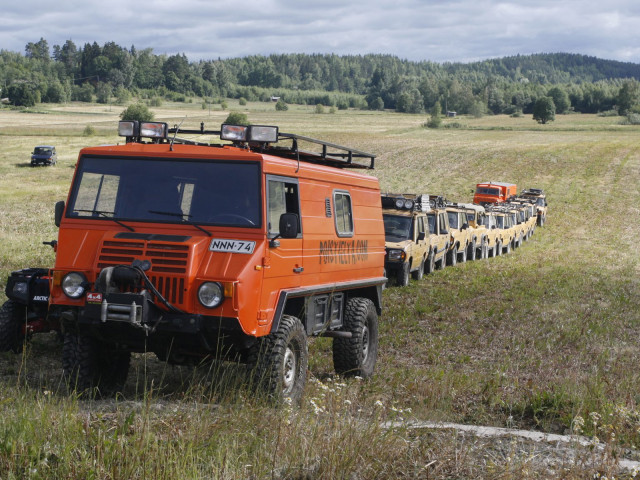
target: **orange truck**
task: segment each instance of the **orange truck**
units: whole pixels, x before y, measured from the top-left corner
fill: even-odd
[[[517,188],[516,184],[501,182],[486,182],[477,184],[473,199],[473,203],[478,204],[483,206],[494,203],[501,203],[506,201],[513,196],[517,196]]]
[[[197,363],[210,357],[245,361],[254,387],[273,399],[297,401],[302,397],[308,363],[308,336],[332,337],[334,368],[338,374],[368,377],[374,373],[378,346],[378,318],[381,313],[385,243],[378,179],[356,171],[373,168],[375,155],[310,138],[279,132],[277,127],[224,125],[217,131],[169,129],[165,122],[119,122],[119,135],[126,137],[126,144],[81,149],[67,200],[56,203],[56,224],[59,228],[58,247],[50,285],[50,308],[61,316],[64,335],[63,371],[76,390],[110,394],[122,388],[126,379],[132,352],[154,352],[160,359],[177,364]],[[199,143],[177,135],[219,135],[224,144]]]

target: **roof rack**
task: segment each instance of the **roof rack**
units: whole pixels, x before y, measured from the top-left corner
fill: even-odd
[[[375,155],[348,147],[296,134],[277,132],[277,139],[292,140],[291,147],[278,146],[268,142],[257,142],[233,141],[234,145],[243,147],[256,152],[269,154],[301,161],[327,165],[340,168],[374,169]],[[212,146],[208,143],[202,143],[176,137],[177,133],[203,135],[221,135],[221,130],[205,130],[203,122],[198,130],[183,129],[178,126],[168,129],[169,135],[174,134],[172,143],[183,143],[195,145]],[[322,146],[318,153],[299,149],[299,142],[306,142]],[[367,163],[356,163],[353,159],[370,159]]]
[[[420,194],[399,194],[387,193],[385,194],[381,194],[381,199],[383,208],[391,208],[401,210],[421,211],[426,212],[430,210],[430,200],[428,195]]]

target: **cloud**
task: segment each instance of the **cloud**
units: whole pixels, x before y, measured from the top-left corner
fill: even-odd
[[[70,39],[80,47],[87,43],[112,41],[124,47],[152,48],[156,54],[186,54],[191,61],[274,53],[333,53],[341,55],[375,53],[390,54],[416,61],[464,62],[511,55],[544,52],[571,52],[627,61],[639,61],[638,34],[640,30],[640,4],[632,0],[612,0],[605,2],[590,0],[536,0],[505,1],[493,0],[399,0],[392,2],[377,0],[331,0],[302,2],[291,0],[248,0],[240,4],[219,1],[191,0],[140,3],[121,0],[54,3],[28,0],[24,2],[12,2],[3,9],[3,28],[0,32],[0,48],[23,53],[26,44],[45,38],[51,47]]]

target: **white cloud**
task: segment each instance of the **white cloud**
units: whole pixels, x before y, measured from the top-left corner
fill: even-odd
[[[13,2],[3,8],[3,27],[0,33],[0,48],[24,53],[25,44],[45,38],[51,47],[70,39],[80,47],[87,43],[112,41],[124,47],[153,48],[156,54],[185,54],[192,60],[274,53],[322,53],[351,54],[386,53],[413,60],[463,62],[510,55],[543,52],[571,52],[627,61],[639,62],[640,3],[633,0],[567,0],[560,2],[549,0],[398,0],[392,2],[377,0],[314,0],[306,2],[295,0],[247,0],[241,4],[212,0],[153,1],[144,3],[121,0],[72,2],[29,1]]]

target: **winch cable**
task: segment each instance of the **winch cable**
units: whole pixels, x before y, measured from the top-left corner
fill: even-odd
[[[128,268],[132,268],[138,271],[142,276],[144,280],[144,284],[162,303],[164,305],[172,312],[175,313],[186,314],[186,312],[174,306],[159,292],[155,286],[148,277],[142,268],[138,266],[131,266]]]

